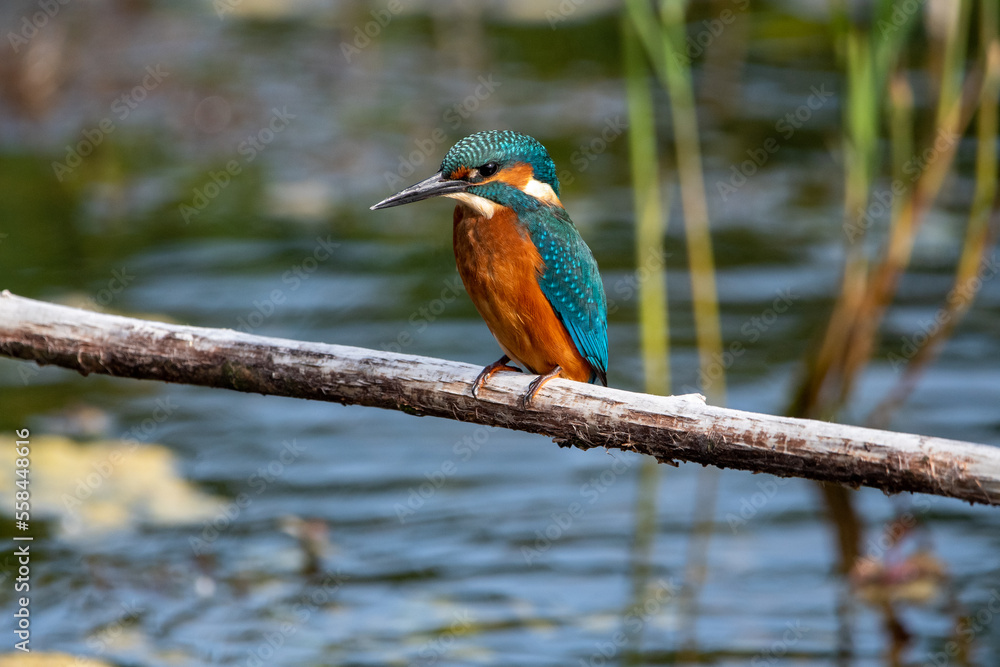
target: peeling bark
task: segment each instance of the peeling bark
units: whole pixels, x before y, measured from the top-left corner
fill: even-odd
[[[708,406],[700,395],[660,397],[556,379],[545,385],[527,412],[516,407],[533,376],[499,372],[481,389],[479,401],[471,396],[471,387],[480,367],[437,359],[351,347],[262,337],[228,330],[172,325],[96,313],[22,298],[5,291],[0,296],[0,355],[60,366],[85,374],[94,373],[399,410],[418,416],[434,416],[548,435],[561,446],[615,448],[649,455],[664,463],[683,461],[879,489],[889,493],[908,491],[952,497],[975,503],[1000,505],[1000,449],[985,445],[808,420],[765,415]]]

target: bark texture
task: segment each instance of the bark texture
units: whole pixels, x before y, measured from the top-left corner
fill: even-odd
[[[548,382],[527,411],[517,405],[533,376],[513,373],[496,373],[474,400],[469,390],[481,367],[451,361],[351,347],[262,337],[228,330],[173,325],[91,312],[23,298],[5,291],[0,294],[0,355],[91,373],[229,389],[240,391],[385,408],[542,434],[563,446],[615,448],[649,455],[664,463],[682,461],[880,489],[889,493],[911,491],[952,497],[976,503],[1000,504],[1000,447],[809,420],[773,416],[708,406],[700,395],[661,397],[561,380]]]

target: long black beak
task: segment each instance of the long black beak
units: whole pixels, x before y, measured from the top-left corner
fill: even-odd
[[[465,191],[470,185],[467,181],[446,179],[440,171],[428,178],[399,192],[392,196],[370,207],[372,211],[401,205],[418,201],[437,196]]]

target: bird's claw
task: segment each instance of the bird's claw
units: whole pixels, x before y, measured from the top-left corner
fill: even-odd
[[[540,375],[531,382],[526,393],[520,398],[519,403],[521,410],[527,410],[535,397],[546,383],[552,379],[560,376],[562,371],[561,366],[557,366],[551,371],[543,375]]]
[[[497,371],[505,370],[517,372],[521,372],[520,368],[508,365],[510,360],[509,356],[505,355],[501,359],[486,366],[479,374],[473,384],[472,389],[472,393],[473,397],[478,399],[478,393],[488,379],[494,375]]]

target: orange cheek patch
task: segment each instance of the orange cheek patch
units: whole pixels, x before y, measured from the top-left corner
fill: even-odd
[[[500,181],[510,185],[527,194],[541,201],[554,206],[563,206],[551,186],[535,179],[533,169],[528,163],[516,163],[498,173],[494,180]]]
[[[447,176],[452,180],[456,180],[463,179],[469,175],[470,171],[468,167],[464,166],[460,166],[455,170]]]
[[[501,181],[522,190],[533,177],[533,169],[528,163],[516,163],[499,172],[493,180]]]

